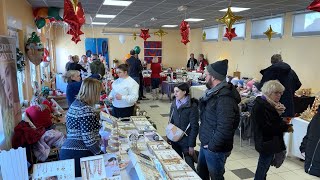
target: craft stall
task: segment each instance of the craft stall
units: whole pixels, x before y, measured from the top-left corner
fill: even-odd
[[[100,116],[102,127],[100,131],[101,139],[101,150],[105,153],[100,155],[82,158],[80,159],[81,173],[81,177],[75,178],[75,167],[73,159],[48,162],[34,164],[28,177],[27,159],[25,155],[25,149],[12,150],[9,152],[4,151],[0,153],[1,164],[9,162],[8,158],[15,156],[20,158],[14,159],[10,166],[4,166],[0,169],[4,177],[8,177],[9,173],[22,180],[26,179],[39,180],[48,179],[71,180],[75,179],[79,180],[94,180],[98,179],[113,180],[119,180],[123,179],[128,180],[155,180],[162,179],[186,180],[190,179],[195,180],[200,179],[198,176],[185,162],[157,132],[155,128],[145,116],[132,116],[129,120],[123,121],[114,117],[107,113],[101,111]],[[13,167],[15,161],[19,161],[22,166],[18,169]]]

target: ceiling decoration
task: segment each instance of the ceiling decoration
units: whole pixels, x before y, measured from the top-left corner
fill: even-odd
[[[115,6],[103,5],[104,0],[77,0],[82,3],[82,5],[86,14],[90,14],[92,18],[92,22],[102,22],[109,23],[104,27],[121,28],[133,28],[137,26],[148,28],[159,29],[163,25],[178,25],[186,18],[191,18],[206,19],[198,22],[189,22],[191,28],[197,28],[219,24],[219,22],[216,22],[216,18],[222,17],[225,13],[218,10],[227,8],[230,4],[230,0],[132,0],[133,2],[128,6]],[[245,19],[249,19],[273,15],[294,11],[305,10],[313,0],[232,0],[231,6],[235,7],[252,8],[246,11],[238,12],[233,13],[237,16],[241,16]],[[33,7],[56,7],[63,8],[63,0],[27,0],[31,5]],[[116,18],[97,18],[95,14],[116,15]],[[186,14],[177,10],[181,6],[187,7]],[[178,30],[179,26],[174,28]]]

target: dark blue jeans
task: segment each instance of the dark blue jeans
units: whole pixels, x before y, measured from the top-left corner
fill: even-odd
[[[255,175],[255,180],[265,180],[272,161],[274,157],[274,154],[268,154],[260,153],[259,157],[258,164]]]
[[[211,176],[211,180],[224,180],[225,167],[225,163],[227,158],[230,154],[230,152],[213,152],[209,150],[206,148],[201,147],[200,150],[197,167],[198,174],[202,179],[203,180],[209,180]]]

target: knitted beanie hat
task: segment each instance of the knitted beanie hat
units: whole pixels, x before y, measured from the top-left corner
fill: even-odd
[[[222,81],[226,79],[227,72],[228,68],[228,60],[226,59],[221,61],[217,61],[214,63],[210,64],[207,68],[208,71],[210,75],[211,75],[215,78]]]

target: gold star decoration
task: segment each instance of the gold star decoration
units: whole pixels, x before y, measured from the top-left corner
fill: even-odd
[[[136,40],[137,38],[137,36],[135,32],[133,34],[133,39]]]
[[[235,16],[231,10],[231,9],[229,6],[228,9],[226,13],[222,18],[216,20],[218,21],[225,24],[227,27],[229,31],[230,32],[232,28],[232,25],[237,21],[243,18],[244,17],[239,16]]]
[[[153,34],[159,36],[162,41],[162,37],[167,34],[169,34],[161,29],[160,29]]]
[[[263,33],[268,37],[269,41],[270,41],[273,35],[277,34],[277,32],[274,32],[271,26],[270,24],[270,26],[266,32]]]
[[[206,33],[207,32],[203,31],[202,38],[202,40],[206,40]]]

